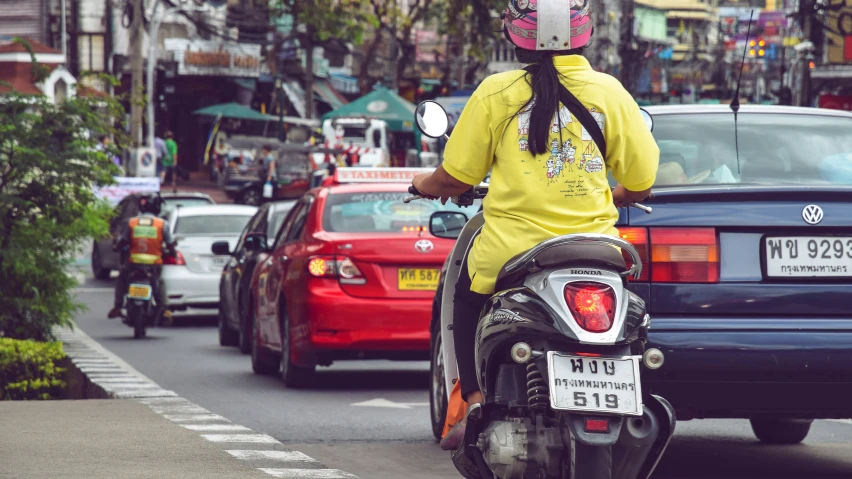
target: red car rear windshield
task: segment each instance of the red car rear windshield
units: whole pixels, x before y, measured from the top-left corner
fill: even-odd
[[[437,210],[459,211],[471,218],[480,208],[479,202],[469,208],[460,207],[448,201],[444,206],[438,201],[419,200],[406,204],[402,200],[410,194],[406,192],[367,192],[365,193],[350,193],[332,194],[328,196],[323,215],[323,230],[330,232],[357,232],[402,233],[405,228],[422,226],[428,228],[430,215]]]

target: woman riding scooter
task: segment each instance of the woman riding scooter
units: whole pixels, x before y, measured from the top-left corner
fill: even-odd
[[[580,233],[618,234],[614,226],[619,214],[616,207],[646,199],[655,180],[660,152],[633,98],[614,77],[594,71],[582,54],[591,37],[590,0],[581,3],[570,0],[512,0],[503,16],[505,36],[515,45],[517,58],[528,65],[525,69],[496,74],[486,78],[468,100],[444,152],[444,163],[433,172],[415,176],[413,186],[422,197],[444,201],[477,185],[492,171],[489,192],[483,203],[485,225],[473,245],[455,289],[453,329],[459,374],[460,397],[468,404],[483,403],[476,376],[473,345],[480,310],[493,293],[498,272],[510,258],[556,236]],[[456,449],[464,434],[466,418],[457,422],[441,441],[443,449]],[[595,141],[596,129],[582,126],[590,123],[570,113],[565,103],[579,102],[590,114],[603,136]],[[609,173],[620,184],[612,190],[608,184]],[[538,23],[539,16],[547,16],[550,21]]]

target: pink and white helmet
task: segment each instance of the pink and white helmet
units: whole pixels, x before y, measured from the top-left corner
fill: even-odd
[[[504,29],[511,42],[521,49],[555,51],[568,50],[582,47],[588,44],[592,33],[592,24],[589,9],[590,0],[511,0],[503,16]]]

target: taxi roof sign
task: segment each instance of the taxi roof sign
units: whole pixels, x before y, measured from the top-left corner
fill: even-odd
[[[335,169],[335,183],[408,183],[417,175],[434,171],[434,168],[414,168],[392,167],[381,168],[375,167],[364,168],[350,167],[339,167]]]

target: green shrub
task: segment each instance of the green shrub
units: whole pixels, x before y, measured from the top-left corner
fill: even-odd
[[[19,340],[8,338],[0,338],[0,400],[27,400],[36,399],[41,400],[58,399],[64,397],[66,383],[63,379],[66,369],[58,366],[66,357],[60,342],[37,342],[30,340]]]

